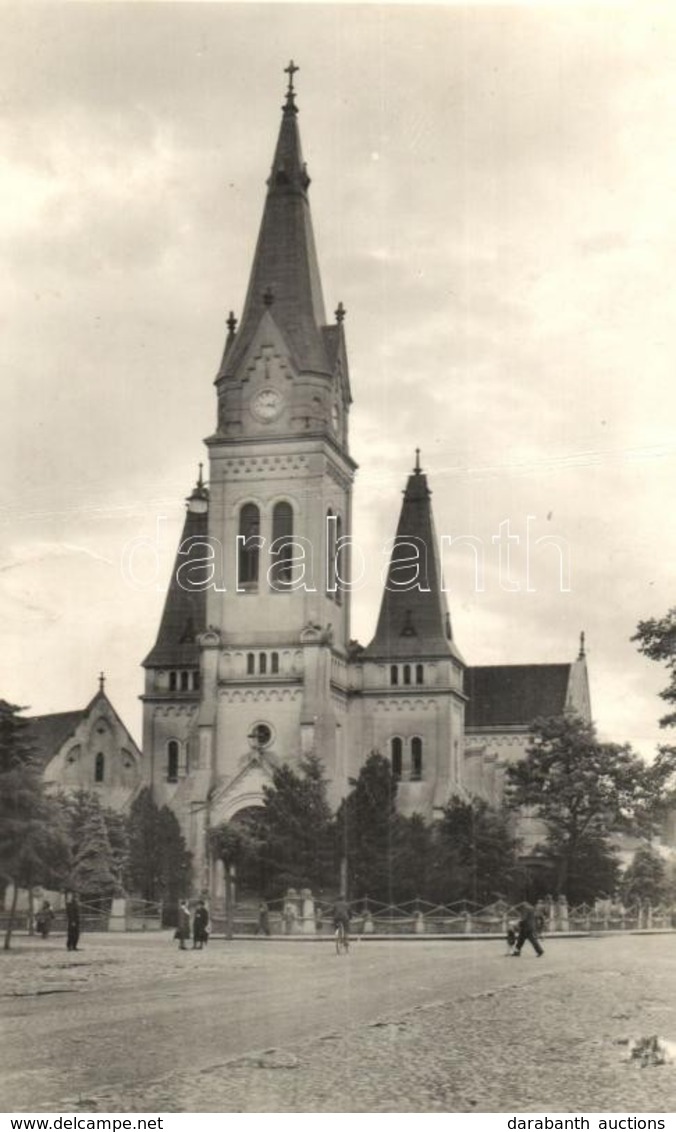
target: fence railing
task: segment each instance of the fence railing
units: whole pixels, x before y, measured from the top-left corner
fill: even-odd
[[[351,902],[351,932],[360,935],[413,936],[451,935],[496,936],[506,935],[508,928],[519,921],[522,911],[521,906],[498,902],[483,906],[465,900],[449,905],[436,905],[420,900],[401,905],[389,905],[367,899]],[[565,901],[539,902],[536,912],[541,933],[547,935],[572,932],[594,934],[605,932],[670,930],[676,928],[676,906],[654,905],[646,901],[626,907],[606,900],[569,907]],[[316,901],[306,892],[299,894],[292,892],[281,900],[268,902],[267,935],[331,935],[334,929],[331,903]],[[235,906],[233,921],[234,933],[240,935],[251,935],[263,933],[259,914],[254,905]],[[213,934],[224,934],[226,917],[217,911],[212,916]]]

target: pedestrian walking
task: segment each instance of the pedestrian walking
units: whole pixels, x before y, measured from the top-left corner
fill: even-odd
[[[199,900],[193,918],[193,949],[201,949],[208,943],[209,935],[209,913],[206,907],[204,900]]]
[[[54,918],[54,912],[49,901],[45,899],[36,917],[36,929],[43,939],[47,939],[51,929]]]
[[[67,951],[74,951],[78,949],[78,945],[80,933],[80,908],[77,894],[74,893],[69,895],[65,906],[67,927]]]
[[[539,942],[537,932],[537,921],[535,909],[530,903],[526,902],[521,906],[522,912],[519,922],[519,933],[513,953],[513,957],[519,957],[523,945],[526,940],[530,942],[536,953],[537,957],[541,957],[545,953]]]
[[[265,900],[263,900],[259,903],[258,910],[258,921],[255,935],[262,934],[269,937],[271,933],[270,931],[269,912],[268,906]]]

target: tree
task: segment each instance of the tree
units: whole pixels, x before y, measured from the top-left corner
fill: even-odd
[[[113,895],[121,895],[125,889],[125,875],[129,854],[127,820],[124,815],[102,806],[98,794],[83,789],[67,794],[62,792],[54,798],[62,812],[69,839],[70,862],[63,880],[67,887],[77,892],[84,900],[102,904],[109,902]]]
[[[650,659],[665,664],[669,675],[669,684],[660,693],[660,697],[671,705],[676,705],[676,607],[669,610],[663,619],[651,619],[639,622],[637,629],[631,640],[639,643],[639,651]],[[659,796],[660,803],[659,811],[662,816],[676,804],[676,746],[672,744],[660,744],[651,769],[654,790]],[[660,727],[666,729],[676,727],[676,710],[671,710],[659,720]]]
[[[248,853],[257,857],[260,878],[266,897],[279,896],[289,888],[309,888],[318,894],[332,881],[335,871],[332,829],[333,819],[326,795],[326,782],[322,763],[316,755],[307,755],[299,761],[299,772],[287,764],[275,769],[271,786],[264,786],[264,806],[255,816],[248,843]]]
[[[349,893],[354,897],[370,896],[383,902],[392,903],[394,892],[393,854],[396,819],[396,802],[397,782],[393,775],[389,761],[376,751],[372,751],[362,767],[356,780],[350,780],[352,789],[340,806],[337,817],[337,831],[340,851],[346,862]]]
[[[67,860],[68,845],[59,808],[46,794],[41,775],[41,768],[34,755],[30,741],[28,721],[20,716],[20,707],[0,701],[0,874],[13,885],[13,897],[3,948],[9,951],[16,914],[19,887],[31,889],[38,883],[48,884]]]
[[[441,818],[435,822],[432,830],[433,860],[431,871],[431,896],[444,905],[464,898],[479,903],[486,903],[508,893],[513,885],[517,845],[514,829],[514,817],[505,809],[495,809],[482,799],[476,798],[468,800],[455,796],[448,803]]]
[[[529,807],[544,824],[548,834],[546,851],[556,864],[555,887],[556,894],[567,893],[569,880],[581,855],[593,844],[598,854],[601,839],[609,853],[607,838],[614,831],[646,830],[654,826],[660,791],[660,778],[626,745],[599,742],[593,725],[576,715],[535,720],[532,729],[532,741],[523,760],[509,767],[506,774],[506,798],[512,808]]]
[[[82,792],[71,809],[72,821],[71,831],[72,851],[72,862],[68,877],[68,887],[79,894],[84,901],[102,906],[107,904],[115,893],[118,881],[113,853],[101,808],[97,798]]]
[[[390,890],[392,903],[403,904],[428,896],[430,866],[431,862],[432,836],[431,827],[418,812],[408,817],[397,814],[392,818],[391,851]]]
[[[621,889],[623,900],[627,904],[643,901],[649,901],[654,904],[660,903],[667,895],[668,885],[667,872],[664,860],[650,844],[644,844],[637,849],[631,862],[622,878]]]
[[[167,806],[158,807],[149,788],[143,788],[135,798],[131,807],[127,824],[129,841],[129,852],[125,875],[126,887],[147,901],[162,902],[170,913],[166,918],[169,922],[181,896],[185,896],[190,877],[191,855],[188,851],[177,818]]]
[[[209,847],[212,856],[222,862],[224,867],[226,938],[231,939],[233,935],[234,907],[233,895],[232,872],[241,862],[250,848],[245,827],[236,825],[233,821],[221,823],[210,829],[208,837]]]
[[[638,649],[641,653],[651,659],[665,664],[669,674],[669,684],[660,694],[661,698],[670,704],[676,704],[676,606],[661,619],[651,619],[639,622],[636,632],[630,640],[639,642]],[[676,726],[676,709],[660,719],[660,727],[667,728]]]

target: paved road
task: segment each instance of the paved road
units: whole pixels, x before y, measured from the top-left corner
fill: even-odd
[[[87,1098],[104,1088],[117,1091],[118,1097],[148,1095],[154,1083],[180,1072],[185,1079],[214,1070],[246,1053],[268,1049],[316,1049],[321,1038],[331,1034],[349,1038],[352,1048],[376,1021],[405,1022],[410,1012],[435,1005],[445,1013],[441,1039],[447,1046],[458,1024],[466,1033],[490,1006],[485,1041],[490,1044],[493,1025],[507,1022],[515,1000],[542,1004],[544,1033],[551,1033],[551,1017],[562,1005],[562,991],[572,977],[592,988],[609,976],[610,944],[597,940],[552,940],[542,961],[526,951],[519,960],[505,958],[502,942],[363,942],[353,947],[348,957],[336,956],[330,944],[213,940],[206,951],[180,953],[168,938],[89,937],[76,956],[67,956],[59,941],[27,948],[0,965],[0,981],[5,974],[2,1012],[12,1040],[4,1043],[0,1087],[10,1109],[57,1108],[64,1098]],[[670,958],[676,944],[672,938],[622,939],[612,944],[614,963],[631,975],[640,955],[654,972],[657,959],[666,962],[673,981],[676,969]]]

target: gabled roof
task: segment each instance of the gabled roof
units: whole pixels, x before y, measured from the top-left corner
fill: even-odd
[[[73,711],[50,714],[28,718],[29,728],[28,736],[36,756],[44,766],[57,753],[67,739],[72,735],[88,713],[88,708],[77,711]]]
[[[155,645],[143,662],[144,667],[193,667],[199,664],[199,652],[198,637],[206,628],[206,590],[202,587],[193,590],[181,583],[181,579],[189,578],[190,562],[201,563],[200,568],[203,576],[204,566],[204,541],[208,533],[208,511],[194,512],[189,507],[187,512],[179,546],[171,577]],[[185,547],[189,553],[180,553],[180,547]]]
[[[298,368],[327,374],[331,373],[321,329],[327,323],[307,192],[310,181],[302,155],[294,93],[291,88],[287,93],[271,172],[267,182],[268,190],[244,308],[238,332],[230,334],[217,380],[234,375],[247,352],[264,313],[268,310],[288,344]]]
[[[98,705],[104,704],[106,708],[115,718],[126,733],[136,752],[138,749],[132,737],[103,689],[103,677],[101,677],[101,686],[85,708],[74,711],[55,713],[31,717],[27,717],[28,729],[28,738],[39,761],[45,766],[58,752],[66,741],[73,736],[82,722],[94,713]]]
[[[440,568],[427,478],[416,460],[416,468],[408,480],[392,552],[375,636],[363,653],[364,659],[434,656],[462,658],[453,641],[446,596],[442,588]]]
[[[465,692],[468,698],[465,710],[465,725],[467,729],[503,727],[527,727],[538,717],[549,717],[564,714],[567,704],[572,664],[530,665],[470,667],[465,670]]]

